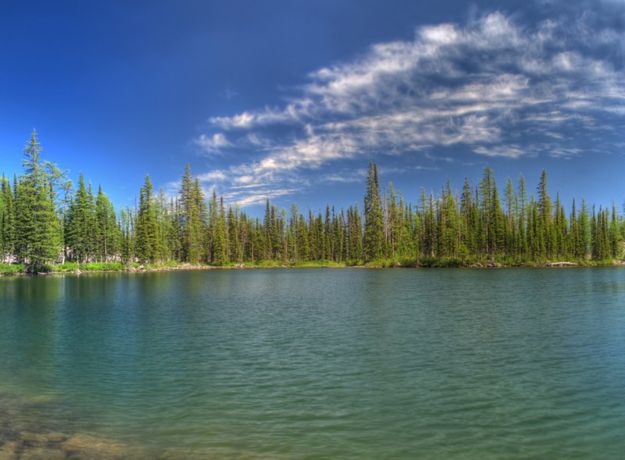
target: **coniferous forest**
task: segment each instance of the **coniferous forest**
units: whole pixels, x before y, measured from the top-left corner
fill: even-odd
[[[322,213],[302,212],[294,204],[288,212],[267,202],[263,219],[251,217],[214,194],[206,198],[197,178],[186,167],[178,195],[174,197],[155,191],[148,176],[138,193],[138,206],[117,211],[101,188],[95,190],[81,177],[75,187],[57,166],[43,159],[37,135],[34,130],[24,150],[23,174],[12,178],[2,177],[0,193],[0,260],[34,273],[50,270],[50,265],[99,263],[120,266],[136,264],[209,264],[218,266],[232,264],[274,262],[283,264],[318,263],[427,266],[461,265],[502,263],[507,265],[540,264],[556,261],[574,261],[579,263],[612,262],[621,260],[624,220],[613,205],[610,209],[573,202],[566,208],[556,193],[554,199],[548,192],[547,173],[543,171],[536,192],[528,191],[522,176],[515,185],[510,179],[501,190],[487,167],[477,186],[465,181],[460,191],[455,191],[448,182],[437,195],[422,191],[416,203],[409,203],[389,185],[385,193],[381,191],[376,164],[369,165],[363,208],[336,209],[329,205]]]

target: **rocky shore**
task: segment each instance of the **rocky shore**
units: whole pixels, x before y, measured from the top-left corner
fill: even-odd
[[[493,261],[481,261],[475,262],[456,259],[431,259],[433,260],[389,261],[383,261],[354,265],[336,262],[284,263],[244,263],[220,266],[184,264],[174,265],[140,265],[127,267],[109,268],[102,269],[89,267],[75,268],[68,269],[61,266],[53,266],[51,271],[39,275],[55,276],[106,273],[139,273],[185,271],[230,270],[280,269],[289,268],[293,269],[320,268],[370,268],[374,269],[385,268],[464,268],[481,269],[504,268],[568,268],[581,267],[585,268],[596,267],[625,267],[625,261],[620,260],[598,261],[558,261],[536,262],[521,262],[517,263]],[[0,276],[28,276],[33,275],[24,271],[3,271],[0,266]]]
[[[122,443],[106,439],[87,433],[74,432],[68,433],[55,431],[46,425],[45,421],[37,422],[30,420],[28,414],[36,412],[37,408],[50,402],[24,401],[12,395],[0,394],[0,460],[66,460],[70,459],[113,460],[133,458],[148,458],[138,450],[132,449]]]
[[[0,460],[54,460],[77,459],[109,460],[129,458],[129,451],[121,444],[80,433],[70,434],[54,432],[34,432],[25,431],[14,433],[10,436],[6,436],[7,433],[3,433],[3,439],[0,439]]]

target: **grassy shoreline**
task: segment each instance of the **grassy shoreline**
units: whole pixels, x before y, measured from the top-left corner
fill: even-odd
[[[386,268],[466,268],[479,269],[502,268],[563,268],[586,267],[614,267],[625,266],[625,261],[615,260],[592,261],[588,260],[557,260],[529,261],[510,259],[498,259],[492,260],[482,259],[440,258],[423,258],[419,259],[386,259],[365,263],[358,261],[338,262],[325,260],[301,262],[276,261],[268,260],[220,265],[178,263],[148,264],[112,262],[102,263],[97,262],[80,264],[72,262],[68,263],[51,265],[48,274],[54,275],[67,274],[118,272],[136,273],[147,272],[176,271],[209,270],[229,270],[273,268]],[[23,264],[12,264],[0,263],[0,276],[11,276],[28,275]]]

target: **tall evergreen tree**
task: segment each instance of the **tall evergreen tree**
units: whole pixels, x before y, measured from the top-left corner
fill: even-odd
[[[99,188],[95,206],[96,221],[95,225],[96,243],[96,257],[101,261],[110,261],[117,255],[119,243],[119,229],[117,222],[116,215],[112,204],[100,186]]]
[[[139,207],[136,219],[136,226],[135,249],[137,258],[142,262],[153,263],[157,261],[158,251],[158,242],[157,237],[158,229],[156,209],[153,194],[153,186],[149,176],[146,176],[144,184],[140,192]]]
[[[367,182],[367,190],[364,201],[365,217],[365,223],[363,249],[365,261],[370,261],[381,258],[383,254],[384,230],[382,208],[380,199],[379,186],[377,167],[374,163],[370,163]]]
[[[61,246],[59,238],[60,234],[55,205],[52,178],[47,174],[44,163],[41,158],[41,148],[36,131],[33,129],[31,137],[24,150],[25,158],[23,162],[25,173],[20,179],[17,185],[15,204],[15,215],[16,251],[18,259],[26,263],[28,271],[37,273],[45,269],[47,264],[54,261],[59,257]]]
[[[5,261],[10,261],[15,252],[15,220],[14,199],[9,180],[3,176],[0,180],[0,260]]]
[[[204,203],[204,196],[201,188],[198,182],[193,180],[190,167],[187,164],[183,178],[180,193],[181,213],[182,251],[184,260],[191,263],[199,263],[204,257],[204,238],[205,226],[203,213]]]
[[[92,196],[86,187],[84,177],[80,175],[78,189],[70,206],[65,219],[65,243],[68,248],[70,258],[80,263],[89,261],[94,256],[95,248],[96,226],[95,206],[92,200]]]

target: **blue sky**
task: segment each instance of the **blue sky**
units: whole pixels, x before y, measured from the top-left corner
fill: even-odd
[[[0,18],[0,170],[11,174],[19,169],[22,148],[33,126],[39,131],[46,158],[69,170],[72,179],[82,172],[94,185],[101,184],[118,206],[132,205],[145,175],[150,174],[156,186],[173,193],[186,163],[190,163],[207,191],[214,189],[253,212],[266,197],[285,207],[296,201],[301,207],[317,209],[330,202],[343,206],[362,201],[365,168],[370,159],[378,163],[383,184],[392,181],[405,197],[415,202],[421,188],[438,190],[449,179],[457,190],[466,176],[476,183],[484,166],[491,165],[501,181],[524,173],[532,189],[542,168],[549,170],[551,191],[559,190],[565,200],[583,197],[600,204],[625,201],[625,2],[616,0],[472,2],[438,1],[190,1],[90,2],[3,2]]]

